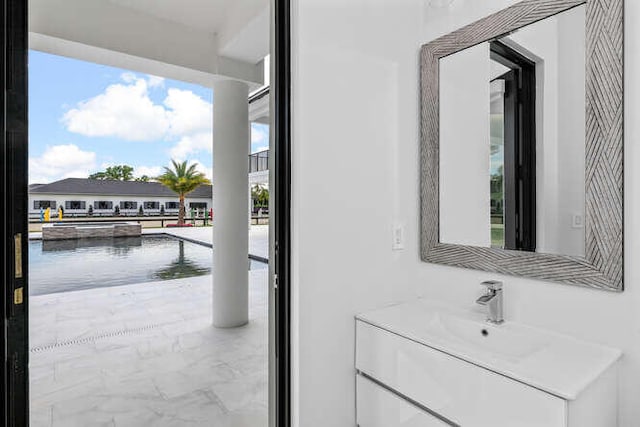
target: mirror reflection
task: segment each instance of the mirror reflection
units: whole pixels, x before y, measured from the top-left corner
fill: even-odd
[[[440,60],[440,242],[446,243],[578,256],[584,256],[585,105],[585,6],[582,5],[522,28],[512,33],[455,53]]]

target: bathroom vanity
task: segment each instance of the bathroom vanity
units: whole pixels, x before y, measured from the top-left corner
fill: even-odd
[[[421,299],[362,314],[356,317],[356,342],[357,424],[361,427],[420,427],[443,426],[487,427],[600,427],[617,425],[617,361],[621,355],[620,351],[582,341],[574,338],[508,321],[501,325],[486,323],[484,312],[472,310],[461,310],[442,304]]]

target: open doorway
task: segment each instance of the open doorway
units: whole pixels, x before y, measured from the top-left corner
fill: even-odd
[[[252,209],[249,233],[248,323],[241,327],[224,329],[212,327],[213,227],[218,226],[213,212],[212,171],[213,107],[215,95],[210,88],[31,50],[29,54],[29,161],[29,276],[30,426],[60,425],[131,424],[142,419],[151,424],[178,422],[188,425],[204,422],[266,426],[268,414],[268,353],[268,217]],[[174,170],[173,162],[196,166],[192,179],[207,180],[186,194],[182,206],[173,186],[163,184],[164,167]],[[268,149],[268,125],[251,123],[251,153]],[[248,175],[263,190],[252,199],[253,205],[262,204],[268,185],[268,167]],[[131,224],[140,226],[141,235],[117,235]],[[268,110],[257,112],[249,103],[250,115],[268,122]],[[183,226],[178,228],[179,210],[183,209]],[[249,162],[257,155],[248,153]]]
[[[12,129],[3,129],[5,144],[13,155],[5,158],[5,164],[12,163],[15,168],[5,168],[5,179],[15,191],[6,192],[5,202],[21,206],[9,220],[10,225],[5,231],[6,235],[16,236],[10,251],[6,251],[13,265],[24,267],[20,273],[15,269],[5,273],[13,275],[4,295],[8,304],[2,305],[10,310],[4,313],[9,322],[9,335],[4,339],[12,368],[6,372],[6,385],[10,399],[3,417],[8,425],[27,425],[28,413],[27,372],[31,373],[31,425],[89,425],[93,422],[116,422],[115,418],[120,417],[119,424],[127,424],[127,417],[138,424],[142,418],[151,423],[160,422],[180,422],[185,425],[195,424],[206,421],[218,420],[236,425],[266,425],[270,420],[272,426],[278,416],[278,425],[286,425],[289,417],[281,408],[288,407],[288,403],[281,404],[280,396],[288,396],[288,390],[283,390],[283,383],[288,389],[288,374],[281,370],[289,357],[281,351],[271,359],[272,366],[278,365],[280,369],[277,373],[271,368],[271,398],[267,398],[269,377],[267,373],[268,349],[284,348],[281,331],[287,328],[288,319],[282,316],[289,310],[281,304],[276,309],[275,298],[285,297],[282,286],[279,296],[274,294],[269,277],[279,273],[282,278],[278,284],[284,286],[288,273],[278,269],[283,265],[289,266],[284,257],[288,250],[286,242],[278,239],[278,232],[264,232],[272,223],[282,227],[289,218],[283,211],[279,220],[272,220],[278,210],[278,189],[282,189],[280,197],[287,195],[286,185],[276,179],[272,182],[275,171],[267,172],[272,179],[255,185],[256,189],[255,196],[247,203],[247,197],[252,193],[251,188],[245,185],[243,206],[247,215],[244,225],[245,229],[253,226],[262,227],[259,242],[246,251],[243,266],[245,274],[259,276],[259,285],[253,286],[250,276],[247,295],[259,304],[247,307],[249,323],[245,326],[225,329],[212,327],[211,318],[215,324],[215,288],[208,279],[206,261],[197,263],[198,254],[217,247],[215,233],[207,238],[190,235],[211,225],[216,228],[216,215],[224,211],[224,206],[212,215],[207,200],[186,200],[186,209],[179,208],[179,213],[194,225],[201,221],[201,227],[177,228],[160,236],[125,237],[118,241],[114,236],[112,242],[104,245],[104,235],[102,241],[85,239],[64,239],[58,242],[48,242],[42,234],[32,241],[28,239],[30,215],[33,229],[45,223],[76,223],[74,227],[57,227],[56,233],[65,228],[74,228],[76,234],[81,234],[92,228],[118,228],[121,216],[129,215],[127,222],[142,224],[146,221],[162,221],[174,207],[175,201],[161,199],[157,193],[146,198],[132,190],[118,194],[120,200],[113,200],[114,194],[83,193],[78,191],[77,183],[68,180],[90,180],[89,175],[107,174],[119,167],[131,165],[121,162],[109,165],[100,163],[101,168],[90,173],[86,178],[69,176],[50,176],[52,182],[43,182],[40,178],[31,180],[32,186],[27,187],[26,165],[15,159],[22,156],[26,162],[26,145],[13,145],[7,137]],[[151,69],[157,66],[158,58],[144,58],[116,51],[118,59],[114,64],[107,59],[110,55],[103,46],[80,43],[48,34],[35,33],[32,37],[43,51],[83,59],[97,58],[102,65],[131,65],[132,74],[120,73],[120,86],[137,86],[142,80],[147,87],[167,82],[150,73]],[[148,261],[149,257],[143,254],[149,242],[153,248],[148,254],[156,254],[158,259],[166,257],[168,261],[161,266],[153,265],[149,274],[155,279],[168,279],[158,287],[158,281],[148,281],[124,284],[119,282],[114,286],[104,284],[114,277],[115,270],[124,270],[116,264],[123,260],[128,269],[135,264],[135,254]],[[56,153],[69,160],[82,160],[88,151],[74,144],[61,144],[74,151],[66,152],[53,144],[30,160],[31,170],[37,170],[37,166],[62,164],[51,160]],[[26,55],[26,16],[20,4],[7,9],[10,16],[3,16],[4,23],[10,22],[15,33],[5,32],[4,46],[11,44],[9,38],[23,41],[23,49],[11,53]],[[227,58],[234,46],[246,46],[239,37],[229,42],[230,46],[217,58],[216,71],[247,73],[239,58]],[[166,67],[168,76],[177,82],[176,75],[190,75],[189,83],[208,81],[207,73],[181,66],[175,67],[175,63]],[[153,183],[153,173],[133,173],[134,180],[96,179],[121,188],[134,183],[139,189]],[[20,58],[18,55],[6,64],[11,73],[27,78],[25,63],[21,63]],[[68,274],[72,269],[82,280],[94,274],[99,275],[99,266],[111,266],[112,272],[107,268],[96,281],[84,280],[84,285],[68,287],[74,279],[74,274]],[[49,267],[44,270],[54,275],[55,266],[62,277],[47,279],[45,274],[32,272],[28,253],[33,261]],[[85,268],[91,253],[98,254],[95,268],[83,271],[73,264],[82,264]],[[264,152],[254,153],[245,145],[247,151],[243,161],[248,173],[252,153],[259,159],[264,157]],[[288,135],[288,131],[276,125],[275,129],[262,128],[264,134]],[[87,106],[104,92],[75,104],[76,111]],[[114,1],[107,7],[116,10],[131,8],[125,2]],[[45,279],[39,286],[30,286],[29,272],[33,280],[39,274]],[[53,362],[43,357],[48,352],[57,352],[62,358]],[[289,164],[282,161],[285,157],[275,156],[270,164],[278,164],[283,169]],[[137,315],[132,312],[119,319],[108,316],[115,314],[120,315],[132,307],[138,310]],[[213,391],[216,382],[232,386],[225,391]],[[62,184],[71,184],[74,190],[60,195]],[[143,373],[147,368],[156,369],[156,380]],[[277,245],[282,250],[272,260],[270,248]],[[215,171],[210,175],[214,186],[213,205],[215,209],[216,191]],[[245,102],[264,99],[264,89],[261,97],[255,97],[260,91],[252,93],[254,100],[245,96]],[[281,117],[289,115],[281,108],[289,104],[277,102]],[[147,11],[127,10],[126,16],[136,16]],[[269,325],[278,319],[278,332],[274,329],[269,334]],[[17,116],[25,111],[8,111],[5,117]],[[105,227],[82,224],[82,222],[101,222]],[[167,105],[171,102],[163,103],[155,102],[150,95],[151,106]],[[168,11],[164,10],[156,13],[150,13],[152,20]],[[167,255],[159,255],[158,247],[165,247]],[[55,403],[56,395],[64,395],[65,391],[71,392]],[[212,348],[225,349],[213,357]],[[260,116],[256,122],[275,122]],[[57,19],[51,19],[51,13],[47,13],[48,26]],[[39,394],[42,385],[50,387],[48,391]],[[142,402],[152,396],[147,394],[149,390],[156,395],[146,403]],[[119,383],[117,390],[108,390],[109,383],[113,386]],[[30,330],[31,342],[26,339],[27,335],[26,324]],[[26,141],[26,129],[21,129],[24,143]],[[30,128],[38,123],[31,116]],[[257,18],[249,21],[255,30]],[[104,14],[97,20],[110,21]],[[145,127],[141,121],[133,130]],[[266,269],[264,261],[270,261],[270,270]],[[166,21],[172,21],[167,15],[159,17]],[[145,355],[151,357],[145,360],[135,360]],[[184,142],[188,146],[187,139],[179,139],[177,143]],[[75,385],[69,383],[74,376],[77,381]],[[275,68],[282,72],[283,67],[276,64]],[[169,218],[160,228],[172,222]],[[61,402],[68,402],[66,411]],[[16,89],[26,89],[25,83]],[[105,221],[95,221],[101,215]],[[208,268],[216,272],[215,264]],[[52,254],[62,256],[54,260]],[[65,269],[64,261],[71,262]],[[281,231],[283,236],[288,236],[288,232]],[[238,76],[232,76],[234,81],[238,81]],[[240,362],[236,367],[230,365],[236,362]],[[245,172],[244,180],[250,181]],[[49,257],[45,263],[41,260],[45,257]],[[119,304],[126,310],[117,309]],[[111,261],[107,255],[115,256]],[[156,305],[162,298],[164,303]],[[206,178],[207,171],[201,171]],[[27,307],[32,311],[29,317]],[[70,52],[80,52],[76,56]],[[264,63],[256,65],[264,68]],[[253,172],[266,172],[262,169]],[[246,351],[243,358],[243,345]],[[115,125],[121,129],[127,127]],[[71,221],[75,218],[83,221]],[[92,133],[85,127],[85,132]],[[210,303],[213,295],[214,304]],[[90,181],[89,186],[96,184]]]

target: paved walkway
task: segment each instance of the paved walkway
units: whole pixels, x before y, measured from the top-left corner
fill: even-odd
[[[219,329],[212,327],[212,279],[211,275],[184,279],[34,296],[30,297],[30,331],[31,427],[152,426],[181,426],[256,427],[267,426],[268,402],[267,390],[268,366],[268,270],[250,270],[250,323],[242,328]],[[268,226],[252,226],[251,245],[255,254],[268,255]],[[171,234],[211,243],[211,228],[171,229]]]

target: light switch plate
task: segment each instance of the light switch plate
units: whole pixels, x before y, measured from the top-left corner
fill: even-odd
[[[392,250],[400,250],[404,249],[404,225],[395,224],[393,227],[392,240]]]

